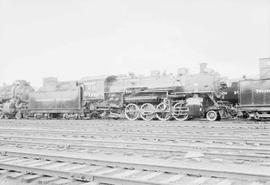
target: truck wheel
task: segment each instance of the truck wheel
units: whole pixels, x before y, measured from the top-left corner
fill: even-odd
[[[220,116],[218,112],[213,110],[211,110],[207,112],[206,116],[207,120],[211,121],[215,121],[220,120]]]

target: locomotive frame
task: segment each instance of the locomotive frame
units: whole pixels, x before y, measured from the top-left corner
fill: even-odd
[[[157,94],[153,96],[145,98],[138,97],[137,99],[135,98],[126,105],[125,110],[125,115],[127,119],[133,121],[141,118],[144,120],[149,121],[155,118],[164,121],[174,118],[173,119],[180,121],[191,120],[189,119],[205,117],[210,121],[217,121],[223,118],[229,118],[230,114],[229,107],[225,105],[222,101],[218,101],[215,97],[215,93],[211,91],[204,91],[182,92],[177,92],[169,90],[149,90],[145,92],[156,93],[164,93],[160,96]],[[194,111],[194,105],[189,105],[186,101],[194,95],[199,95],[195,98],[202,100],[201,104],[195,105],[195,109],[198,111]]]

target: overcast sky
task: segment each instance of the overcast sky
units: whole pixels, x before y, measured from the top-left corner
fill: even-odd
[[[224,75],[233,78],[240,77],[244,74],[250,76],[258,74],[258,58],[270,56],[270,0],[158,0],[125,0],[121,1],[113,0],[104,1],[98,0],[0,0],[0,85],[4,82],[11,83],[17,79],[25,79],[29,81],[35,86],[39,86],[43,77],[55,76],[62,80],[75,80],[85,76],[113,74],[123,74],[129,72],[134,72],[140,74],[148,74],[152,70],[158,70],[176,73],[178,67],[188,67],[192,73],[198,71],[200,62],[208,62],[209,66]]]

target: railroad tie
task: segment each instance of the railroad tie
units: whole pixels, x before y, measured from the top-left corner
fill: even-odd
[[[179,180],[185,176],[181,174],[177,174],[177,175],[172,176],[169,178],[162,181],[160,182],[166,184],[168,183],[171,183]]]
[[[29,159],[29,161],[25,161],[25,162],[19,164],[26,166],[34,165],[35,164],[40,163],[40,160],[37,160]]]
[[[24,164],[22,163],[26,162],[30,160],[25,158],[21,158],[19,159],[14,160],[10,161],[9,160],[9,164]]]
[[[21,180],[22,182],[29,183],[41,177],[41,175],[36,175],[32,174],[34,175],[31,174],[23,176]]]
[[[51,182],[55,181],[59,179],[59,177],[42,177],[37,180],[38,184],[42,184],[43,185],[43,184],[47,184]]]
[[[263,183],[257,182],[253,182],[249,185],[265,185]]]
[[[204,183],[211,178],[207,177],[201,177],[199,178],[198,178],[191,182],[190,185],[200,185]]]
[[[113,175],[114,178],[125,178],[129,176],[133,175],[140,172],[139,170],[129,170],[125,171],[121,173]]]
[[[8,173],[8,170],[2,169],[0,169],[0,175],[4,175],[4,174]]]
[[[151,173],[146,175],[138,179],[144,181],[152,179],[162,174],[162,172],[153,172]]]
[[[69,163],[63,162],[57,162],[55,163],[49,164],[45,166],[43,166],[43,168],[48,169],[54,169],[59,168],[68,164]]]
[[[77,173],[77,170],[83,169],[87,167],[87,165],[77,164],[78,165],[73,164],[75,165],[65,168],[65,171],[76,171]]]
[[[82,170],[76,172],[83,173],[91,173],[99,170],[104,168],[104,166],[99,166],[91,165],[89,166],[85,169],[80,169]]]
[[[96,171],[95,173],[95,171],[90,174],[97,175],[106,174],[118,171],[118,170],[122,170],[119,168],[105,168],[104,170]]]
[[[5,177],[12,179],[16,179],[24,175],[23,173],[19,172],[13,172],[9,174]]]
[[[99,185],[100,183],[92,181],[93,182],[90,182],[82,184],[80,185]]]
[[[7,157],[5,158],[0,160],[1,164],[3,162],[4,163],[15,160],[20,159],[17,157]]]
[[[37,167],[50,164],[54,162],[52,161],[42,161],[38,160],[38,161],[35,162],[37,163],[33,163],[26,166],[30,167]]]
[[[72,182],[72,180],[68,179],[60,179],[58,180],[57,180],[51,183],[51,185],[64,185],[68,184]]]
[[[233,182],[230,180],[227,179],[223,180],[220,182],[215,185],[232,185]]]

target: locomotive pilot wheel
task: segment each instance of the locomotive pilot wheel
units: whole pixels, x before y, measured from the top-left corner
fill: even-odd
[[[148,121],[152,120],[155,116],[155,108],[152,104],[148,103],[146,103],[142,105],[140,109],[140,113],[141,113],[140,115],[143,120]]]
[[[168,103],[161,102],[163,103],[158,104],[156,108],[156,116],[159,120],[164,121],[168,120],[169,118],[170,120],[171,114],[170,107]]]
[[[218,112],[219,111],[211,110],[207,112],[206,115],[207,120],[211,121],[215,121],[220,120],[220,116]]]
[[[137,119],[138,119],[138,118],[140,115],[140,111],[139,107],[135,104],[131,104],[133,103],[129,104],[128,104],[125,109],[125,117],[129,120],[133,121]]]
[[[189,108],[185,106],[182,102],[180,102],[176,103],[173,107],[172,116],[174,116],[172,117],[179,121],[183,121],[188,120],[189,116],[188,114],[189,110]]]

